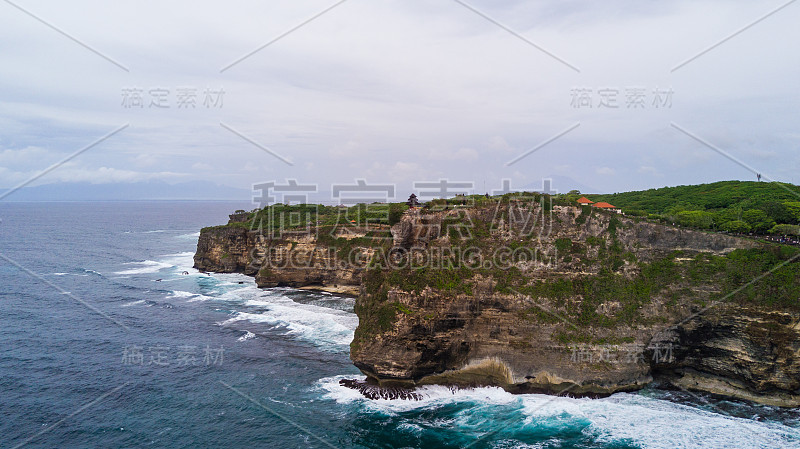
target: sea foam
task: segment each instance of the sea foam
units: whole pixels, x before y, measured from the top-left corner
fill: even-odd
[[[122,275],[129,275],[155,273],[167,268],[175,267],[180,270],[187,271],[191,270],[197,272],[192,268],[194,252],[183,252],[179,253],[169,254],[159,256],[158,260],[146,260],[138,262],[130,262],[125,265],[136,265],[132,268],[115,272],[115,274]]]
[[[351,379],[358,376],[343,375],[320,379],[315,387],[326,398],[341,404],[358,405],[358,410],[396,417],[408,412],[437,410],[459,403],[463,408],[447,423],[475,436],[500,429],[497,438],[506,439],[518,432],[532,434],[535,429],[555,430],[581,428],[583,433],[598,441],[614,445],[623,442],[645,449],[726,449],[730,448],[747,449],[800,448],[800,431],[780,423],[733,417],[722,413],[633,393],[620,393],[600,399],[563,397],[537,394],[513,395],[495,387],[456,389],[440,386],[427,386],[414,390],[421,400],[395,399],[368,400],[356,390],[340,385],[340,379]],[[518,414],[521,419],[506,423],[500,417],[512,417]]]
[[[240,298],[249,309],[235,312],[233,316],[220,325],[226,326],[238,321],[246,321],[256,323],[264,323],[286,330],[288,334],[313,343],[322,348],[328,350],[340,351],[345,350],[352,340],[354,331],[358,324],[358,320],[355,314],[330,308],[298,303],[282,295],[270,296],[270,292],[264,292],[254,286],[249,286],[223,294],[221,298],[225,299]]]
[[[246,331],[244,335],[241,336],[236,340],[242,342],[251,339],[255,338],[256,336],[255,334],[249,331]]]
[[[167,263],[156,261],[150,260],[146,260],[141,262],[131,262],[126,265],[138,265],[137,267],[119,271],[115,272],[115,274],[122,275],[145,274],[158,272],[162,269],[171,267],[172,265]]]

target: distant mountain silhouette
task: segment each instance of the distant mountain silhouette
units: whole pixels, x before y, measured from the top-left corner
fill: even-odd
[[[57,183],[23,188],[6,197],[2,201],[88,201],[141,200],[233,200],[248,201],[252,200],[252,194],[249,190],[220,185],[203,181],[193,181],[171,184],[161,181],[150,181],[148,182],[103,184],[80,183]],[[0,189],[1,196],[10,189]]]

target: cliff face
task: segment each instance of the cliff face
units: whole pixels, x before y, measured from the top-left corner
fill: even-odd
[[[800,406],[800,316],[797,312],[797,275],[777,270],[778,283],[749,282],[787,256],[749,240],[640,222],[586,208],[511,202],[436,212],[408,211],[392,229],[390,240],[370,239],[370,230],[356,227],[322,233],[317,229],[270,237],[242,226],[207,228],[201,233],[194,265],[203,270],[254,274],[259,286],[315,287],[359,295],[354,308],[360,320],[351,349],[351,359],[372,383],[388,387],[411,387],[424,384],[497,385],[513,392],[537,392],[600,395],[640,388],[656,379],[684,389],[709,392],[783,406]]]
[[[330,235],[320,232],[316,229],[300,232],[293,232],[277,236],[243,226],[220,226],[203,229],[198,241],[197,251],[194,257],[194,267],[204,271],[221,272],[236,272],[253,275],[259,287],[270,287],[285,286],[299,288],[312,288],[350,295],[356,295],[360,292],[361,276],[366,259],[373,249],[368,247],[345,244],[366,234],[362,229],[350,228],[337,231]]]
[[[251,262],[254,258],[250,257],[259,246],[258,234],[248,232],[248,228],[238,227],[228,227],[204,228],[199,237],[196,253],[194,257],[194,267],[202,271],[222,272],[224,273],[239,272],[251,275],[257,272],[259,267]]]
[[[722,305],[690,318],[684,322],[655,336],[653,343],[661,346],[674,348],[671,360],[664,358],[652,364],[653,371],[657,377],[663,378],[680,388],[705,391],[725,396],[730,396],[778,406],[797,406],[800,402],[800,320],[798,314],[772,310],[762,307],[745,307],[734,305]]]
[[[533,392],[602,395],[641,388],[655,379],[668,382],[681,389],[703,391],[772,405],[796,407],[800,404],[800,322],[797,315],[760,308],[723,306],[711,309],[675,327],[653,326],[626,326],[611,330],[584,328],[585,335],[595,335],[584,342],[562,342],[561,334],[570,324],[548,323],[530,316],[545,307],[529,299],[497,295],[487,295],[454,303],[429,291],[417,295],[390,293],[388,300],[411,312],[400,312],[388,329],[373,333],[359,333],[350,355],[357,366],[378,385],[408,387],[427,384],[476,385],[496,385],[513,392]],[[360,317],[370,315],[363,302],[358,307]]]
[[[409,214],[393,230],[395,246],[404,248],[411,266],[415,258],[431,262],[430,252],[441,254],[440,247],[477,247],[482,257],[477,267],[465,270],[442,265],[431,270],[424,267],[365,272],[365,290],[355,305],[360,321],[351,350],[351,359],[374,384],[404,388],[422,384],[497,385],[513,392],[538,392],[598,395],[638,389],[658,378],[682,389],[698,390],[783,406],[800,406],[800,316],[768,301],[740,306],[729,293],[751,279],[733,273],[741,267],[724,256],[736,250],[756,250],[757,243],[722,235],[673,228],[569,207],[555,207],[551,212],[532,207],[498,216],[492,209],[464,211],[456,223],[471,223],[469,230],[446,230],[453,213]],[[514,259],[515,251],[533,257]],[[498,261],[496,255],[513,255]]]

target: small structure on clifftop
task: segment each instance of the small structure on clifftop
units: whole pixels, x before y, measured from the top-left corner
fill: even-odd
[[[606,202],[598,202],[591,205],[594,207],[606,210],[612,211],[617,213],[621,213],[621,209]]]
[[[419,206],[419,202],[416,195],[413,192],[409,197],[407,203],[406,203],[410,208],[414,208]]]
[[[580,198],[576,201],[581,205],[589,205],[593,204],[593,201],[590,200],[584,196]]]

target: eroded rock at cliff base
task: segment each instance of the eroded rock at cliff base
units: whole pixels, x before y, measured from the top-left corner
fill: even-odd
[[[703,311],[655,337],[654,342],[660,346],[672,348],[671,357],[652,364],[655,375],[680,389],[705,392],[783,407],[800,407],[800,317],[796,314],[757,307],[720,304]]]
[[[374,400],[383,399],[421,400],[422,396],[410,388],[394,387],[382,387],[371,382],[354,379],[341,379],[338,384],[359,391],[365,398]]]

